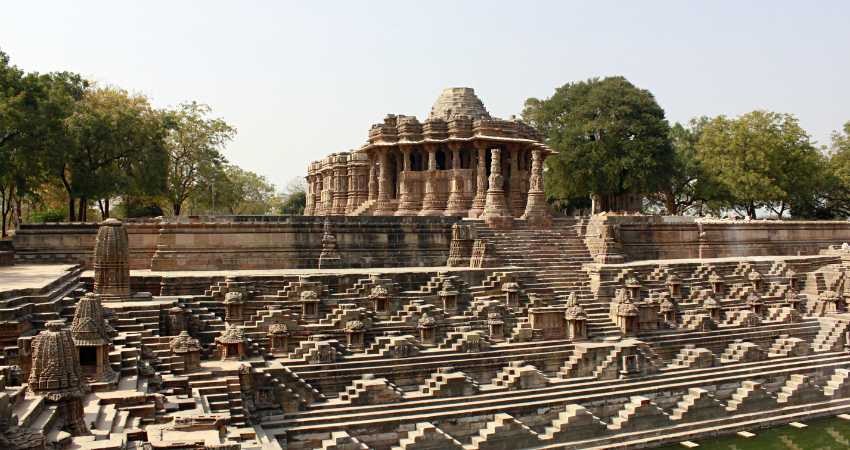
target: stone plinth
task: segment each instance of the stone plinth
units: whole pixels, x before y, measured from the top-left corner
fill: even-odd
[[[565,309],[558,307],[542,307],[538,308],[533,308],[529,309],[529,320],[533,329],[540,330],[544,339],[563,339],[567,337],[566,328]]]

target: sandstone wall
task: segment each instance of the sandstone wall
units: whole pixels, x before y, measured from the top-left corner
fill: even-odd
[[[42,263],[76,263],[91,267],[93,252],[97,230],[97,223],[48,223],[46,224],[24,224],[17,230],[13,240],[16,260],[20,263],[33,262]],[[150,262],[155,250],[159,226],[155,223],[127,223],[130,251],[130,269],[150,269]]]
[[[130,269],[175,270],[271,269],[317,268],[325,218],[296,216],[272,216],[268,217],[231,217],[215,222],[199,222],[183,219],[179,222],[149,223],[127,223],[131,254]],[[343,267],[441,266],[446,265],[451,235],[451,225],[458,219],[437,217],[331,217],[332,230],[337,239],[339,252],[343,260]],[[52,224],[24,224],[15,236],[14,243],[18,261],[80,263],[90,267],[97,225],[92,223]]]
[[[838,221],[806,221],[698,222],[692,218],[652,216],[597,216],[590,219],[587,228],[586,241],[593,256],[600,262],[615,262],[663,259],[705,258],[780,255],[814,255],[830,246],[850,242],[850,222]]]
[[[151,270],[267,269],[316,268],[321,251],[324,217],[289,216],[273,222],[187,223],[168,223],[161,226],[151,264]],[[447,260],[451,234],[451,225],[458,219],[450,218],[388,217],[339,217],[330,218],[333,233],[336,237],[343,267],[444,266]]]

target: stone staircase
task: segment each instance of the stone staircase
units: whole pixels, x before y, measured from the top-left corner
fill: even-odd
[[[512,230],[492,230],[481,224],[475,224],[479,238],[491,242],[498,258],[503,264],[532,270],[533,280],[524,281],[523,288],[528,293],[532,293],[542,298],[550,305],[558,305],[571,293],[576,293],[579,303],[588,315],[588,332],[590,336],[600,338],[622,336],[618,328],[611,321],[608,315],[608,304],[604,302],[595,303],[590,288],[590,280],[582,265],[593,261],[585,244],[576,231],[577,219],[556,218],[550,229],[530,228],[519,222]]]
[[[230,417],[230,424],[236,426],[245,426],[247,423],[242,403],[242,394],[238,375],[227,373],[216,373],[215,377],[211,372],[197,372],[195,373],[187,374],[189,386],[193,396],[201,399],[206,413],[221,414]]]
[[[838,351],[842,349],[845,344],[845,334],[850,326],[850,320],[841,318],[819,318],[821,328],[813,341],[811,347],[814,352]]]
[[[534,366],[526,364],[521,361],[516,361],[511,363],[498,372],[492,381],[492,385],[498,388],[504,388],[510,390],[536,388],[546,386],[549,382],[547,377]]]
[[[447,369],[438,371],[432,374],[418,390],[418,395],[424,397],[448,397],[473,395],[479,392],[480,388],[478,383],[463,372]]]
[[[643,429],[654,427],[662,427],[670,424],[670,416],[648,398],[643,396],[632,396],[630,400],[618,414],[612,420],[608,427],[609,430],[618,432]]]
[[[767,353],[757,345],[753,343],[740,340],[736,340],[728,346],[720,356],[720,360],[723,364],[738,362],[760,361],[767,358]]]
[[[705,348],[698,348],[693,344],[688,344],[680,350],[680,351],[667,367],[676,369],[695,368],[704,368],[713,367],[717,362],[716,356],[709,350]]]
[[[381,357],[396,357],[413,355],[418,353],[421,347],[417,340],[411,335],[400,335],[396,336],[378,336],[373,344],[367,348],[365,353],[368,355],[373,355]]]
[[[353,405],[370,405],[390,403],[395,403],[401,401],[404,397],[404,392],[385,378],[376,378],[370,375],[366,375],[362,379],[357,380],[342,393],[339,396],[340,401],[346,403]]]
[[[792,356],[802,356],[807,355],[810,351],[810,346],[805,340],[795,337],[790,337],[787,335],[780,335],[768,350],[768,356],[772,358]]]

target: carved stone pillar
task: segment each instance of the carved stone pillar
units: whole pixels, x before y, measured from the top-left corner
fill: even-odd
[[[342,259],[338,250],[336,237],[332,230],[330,220],[326,218],[323,226],[322,247],[318,262],[318,269],[329,268],[337,268],[342,267]]]
[[[487,191],[485,207],[483,217],[486,223],[492,227],[502,228],[511,226],[513,218],[509,214],[507,206],[503,187],[504,179],[501,173],[501,166],[500,149],[495,148],[491,150],[491,173],[489,179],[489,186]]]
[[[368,179],[368,200],[373,201],[377,199],[378,191],[378,173],[375,162],[373,158],[372,154],[370,154],[368,163],[369,167]]]
[[[332,169],[328,167],[323,170],[323,202],[325,215],[332,215],[334,210],[333,205],[333,195],[335,187],[333,180],[333,173]]]
[[[357,194],[359,189],[358,184],[357,169],[358,167],[353,158],[355,154],[350,154],[348,163],[345,180],[347,188],[344,212],[346,216],[355,210],[359,204],[357,201]]]
[[[408,144],[401,147],[403,159],[403,170],[400,179],[400,187],[399,206],[395,213],[396,216],[404,216],[415,215],[418,213],[420,206],[419,202],[413,190],[412,183],[412,176],[410,160],[411,154],[411,148]]]
[[[321,216],[325,214],[325,208],[323,192],[323,179],[322,174],[318,173],[313,177],[315,178],[314,201],[315,204],[314,215]]]
[[[311,216],[315,213],[315,209],[314,186],[313,175],[308,175],[306,178],[306,191],[305,207],[303,215],[307,216]]]
[[[470,209],[468,215],[471,218],[478,218],[484,211],[486,200],[487,183],[486,168],[486,152],[487,150],[485,142],[476,141],[475,146],[477,150],[476,183],[476,192]]]
[[[422,209],[419,214],[421,216],[436,216],[442,214],[443,206],[439,200],[437,189],[437,175],[436,146],[432,144],[426,144],[426,148],[428,155],[428,170],[425,181],[425,191],[422,203]]]
[[[535,149],[532,153],[532,163],[528,196],[525,211],[522,217],[532,226],[549,226],[552,222],[547,208],[543,186],[543,156],[541,150]]]
[[[467,212],[466,203],[464,196],[464,185],[460,167],[461,166],[460,157],[460,143],[453,142],[449,144],[452,153],[452,168],[450,184],[450,192],[447,200],[446,209],[444,213],[445,216],[463,216]]]
[[[346,211],[347,200],[348,196],[348,182],[347,158],[345,154],[334,156],[334,166],[332,172],[334,186],[333,197],[333,215],[344,215]]]
[[[348,172],[348,194],[345,214],[353,214],[362,204],[368,200],[368,158],[364,155],[360,153],[353,153],[349,155]]]
[[[379,154],[378,161],[379,166],[378,169],[378,191],[375,209],[375,215],[392,215],[393,213],[392,205],[390,199],[390,186],[391,176],[388,165],[389,161],[387,149],[381,149]]]
[[[452,267],[469,267],[472,254],[472,249],[476,234],[474,228],[470,225],[464,225],[456,223],[452,225],[452,237],[450,245],[449,257],[446,265]]]

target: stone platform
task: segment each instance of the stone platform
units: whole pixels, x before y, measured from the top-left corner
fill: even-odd
[[[39,290],[45,288],[63,276],[77,266],[72,264],[19,264],[17,265],[0,267],[0,298],[5,293],[10,291],[33,290]]]

